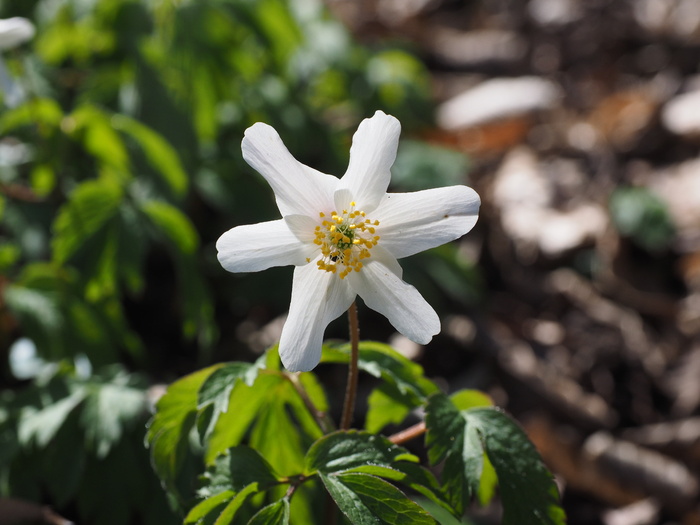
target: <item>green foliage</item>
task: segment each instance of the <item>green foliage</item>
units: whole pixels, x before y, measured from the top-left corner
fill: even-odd
[[[611,196],[609,206],[613,222],[620,233],[631,238],[640,246],[651,251],[657,251],[667,247],[673,238],[674,230],[673,224],[665,205],[658,197],[645,188],[626,187],[616,189]]]
[[[430,87],[421,61],[400,49],[359,46],[318,1],[252,0],[171,1],[167,0],[10,0],[0,3],[0,18],[24,14],[38,26],[33,41],[3,56],[27,96],[13,109],[0,105],[0,219],[0,326],[12,328],[0,338],[4,356],[19,336],[34,343],[39,366],[27,377],[18,377],[8,364],[0,361],[0,377],[10,380],[0,396],[0,494],[45,501],[76,512],[75,522],[110,524],[136,523],[166,525],[184,517],[186,523],[321,523],[335,510],[353,523],[434,523],[417,499],[439,512],[460,515],[470,497],[463,491],[460,505],[452,505],[453,487],[420,466],[416,457],[377,433],[429,407],[440,393],[420,367],[381,343],[361,343],[360,368],[378,383],[369,396],[365,432],[336,432],[323,384],[313,373],[291,374],[282,371],[274,349],[253,364],[235,362],[212,365],[215,355],[236,359],[245,351],[236,332],[252,311],[275,316],[285,308],[289,290],[266,277],[222,281],[213,243],[227,227],[271,218],[272,201],[241,157],[240,141],[245,129],[257,120],[272,124],[300,159],[329,173],[341,174],[347,165],[347,137],[361,119],[380,108],[400,118],[407,133],[427,121]],[[511,440],[533,457],[503,421],[476,413],[470,436],[483,441],[480,469],[462,470],[461,485],[475,488],[479,502],[491,500],[497,475],[505,502],[514,500],[504,483],[515,473],[504,450]],[[448,246],[420,262],[438,306],[446,300],[469,302],[477,298],[478,275]],[[456,181],[467,168],[462,156],[414,141],[403,148],[396,168],[407,173],[396,182],[412,189],[437,176],[446,184]],[[202,369],[173,382],[159,401],[147,429],[148,458],[142,444],[149,407],[149,387],[197,368]],[[476,394],[461,394],[451,400],[459,417],[455,430],[464,432],[463,413],[484,401]],[[323,363],[348,363],[349,345],[326,346]],[[454,423],[440,417],[428,436],[438,436]],[[535,460],[515,463],[514,469],[534,469]],[[486,439],[493,425],[507,434]]]
[[[162,523],[175,523],[167,512],[166,500],[159,492],[157,479],[144,461],[146,456],[140,444],[143,426],[148,418],[146,385],[143,376],[127,373],[121,366],[113,365],[88,375],[66,361],[56,365],[45,366],[33,384],[3,399],[4,413],[0,425],[3,452],[0,456],[0,469],[4,472],[0,486],[4,492],[16,497],[35,498],[47,492],[59,506],[75,499],[86,520],[113,525],[124,524],[135,514],[160,513]]]
[[[436,523],[431,514],[461,517],[475,498],[480,504],[488,504],[498,483],[503,504],[505,525],[517,523],[563,524],[563,513],[557,503],[556,487],[524,433],[509,417],[491,406],[490,398],[478,391],[461,391],[448,398],[423,376],[421,369],[381,342],[361,342],[359,365],[402,399],[426,410],[426,453],[432,465],[443,464],[440,481],[418,463],[420,458],[375,431],[334,431],[325,414],[325,395],[311,373],[291,374],[282,371],[274,348],[253,364],[233,362],[203,370],[174,383],[160,400],[148,434],[153,463],[171,495],[176,496],[187,513],[187,524],[228,523],[318,523],[327,514],[317,503],[325,490],[342,514],[353,524],[378,523]],[[196,504],[177,488],[182,486],[183,465],[196,449],[203,470]],[[347,361],[347,345],[325,345],[322,362],[334,363]],[[192,449],[191,438],[196,429],[201,448]],[[419,501],[427,502],[425,510]]]
[[[452,506],[461,513],[469,499],[483,490],[484,472],[492,480],[485,465],[487,460],[492,464],[498,479],[504,512],[503,525],[522,525],[565,524],[565,516],[558,504],[558,492],[551,475],[543,465],[537,452],[517,424],[496,408],[479,406],[485,401],[481,394],[461,394],[457,398],[457,405],[470,407],[459,409],[455,402],[442,394],[436,394],[431,397],[426,408],[427,442],[429,462],[434,465],[443,462],[444,489]]]

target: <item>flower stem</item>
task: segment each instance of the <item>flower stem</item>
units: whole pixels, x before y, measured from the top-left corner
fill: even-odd
[[[345,398],[340,427],[341,430],[346,430],[350,428],[355,405],[358,376],[359,342],[359,327],[356,303],[353,301],[348,311],[350,339],[351,343],[351,352]]]

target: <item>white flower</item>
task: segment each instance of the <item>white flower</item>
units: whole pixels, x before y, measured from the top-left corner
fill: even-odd
[[[35,33],[35,29],[32,23],[28,19],[20,17],[15,17],[7,19],[0,19],[0,51],[15,47],[32,38]],[[1,56],[0,57],[0,90],[3,94],[4,103],[9,107],[14,107],[21,103],[24,98],[24,90],[13,80],[8,71]]]
[[[266,124],[258,123],[247,129],[242,144],[243,158],[264,177],[273,189],[283,219],[232,228],[217,240],[218,260],[230,272],[260,271],[274,266],[295,265],[290,310],[281,335],[279,350],[284,367],[292,371],[306,371],[316,366],[320,359],[323,334],[328,324],[348,309],[358,294],[370,308],[386,316],[398,331],[418,344],[427,344],[440,330],[440,322],[436,313],[415,288],[402,280],[402,269],[396,260],[456,239],[470,230],[477,221],[480,198],[470,187],[457,186],[400,194],[386,193],[390,178],[390,169],[396,157],[400,127],[398,120],[379,111],[373,117],[362,122],[353,138],[348,169],[341,179],[317,171],[298,162],[287,150],[276,131]]]
[[[26,41],[30,40],[35,35],[35,29],[33,25],[28,19],[20,17],[15,17],[7,19],[0,19],[0,50],[10,49],[17,46]]]

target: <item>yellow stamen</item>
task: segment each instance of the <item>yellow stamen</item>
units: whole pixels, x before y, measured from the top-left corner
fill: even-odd
[[[342,280],[353,271],[360,272],[364,265],[361,261],[371,256],[371,248],[377,245],[380,237],[376,233],[375,226],[379,226],[379,221],[367,219],[364,211],[355,209],[356,204],[353,200],[348,209],[339,214],[335,210],[328,215],[323,212],[318,213],[321,223],[314,229],[315,237],[313,241],[320,249],[322,257],[316,264],[319,270],[336,273]]]

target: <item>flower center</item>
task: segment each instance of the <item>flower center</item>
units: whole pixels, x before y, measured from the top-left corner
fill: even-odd
[[[363,265],[362,260],[371,257],[370,249],[377,244],[380,238],[376,233],[375,227],[379,225],[379,220],[372,221],[365,217],[365,211],[355,210],[356,202],[350,202],[351,210],[343,210],[341,215],[333,210],[328,218],[322,211],[319,215],[322,220],[321,224],[315,228],[315,236],[314,243],[319,246],[323,257],[317,263],[319,269],[333,273],[337,273],[342,280],[352,271],[359,272]]]

